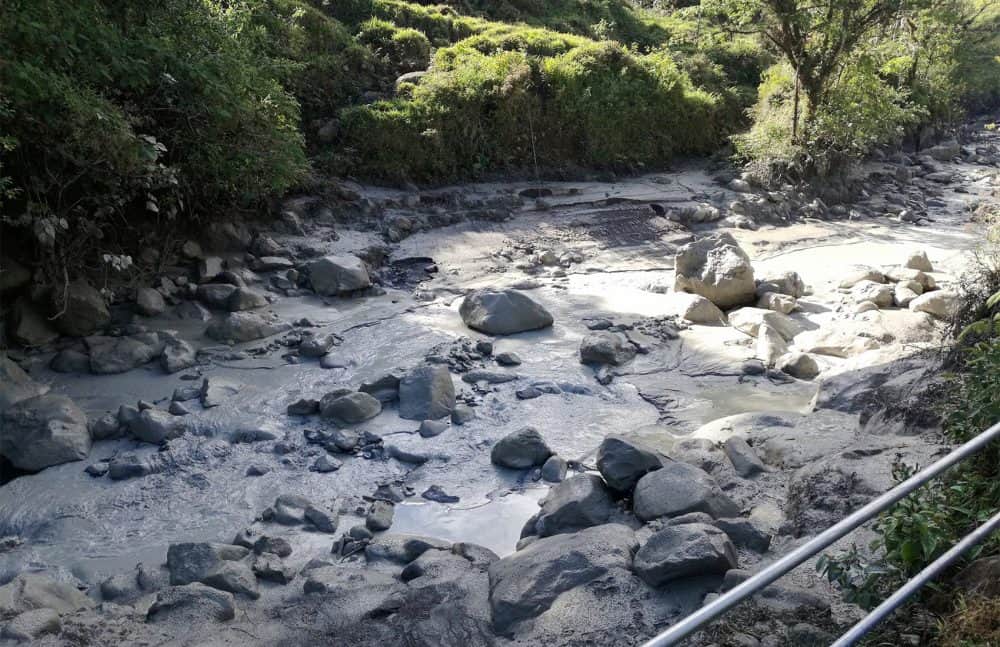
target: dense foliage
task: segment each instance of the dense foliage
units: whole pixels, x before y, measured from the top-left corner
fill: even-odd
[[[732,135],[741,158],[817,173],[933,124],[943,124],[1000,101],[1000,11],[995,0],[833,0],[806,5],[782,0],[706,0],[702,3],[616,0],[305,0],[166,0],[152,4],[119,0],[9,0],[0,5],[0,203],[4,228],[43,251],[53,273],[68,260],[86,260],[80,250],[126,251],[180,218],[188,221],[258,204],[295,186],[313,170],[377,180],[446,182],[500,171],[531,175],[594,168],[630,171],[664,164],[676,156],[723,150]]]

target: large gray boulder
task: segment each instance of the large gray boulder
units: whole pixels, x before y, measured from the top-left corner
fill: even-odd
[[[553,453],[537,430],[531,427],[526,427],[508,435],[496,443],[491,451],[491,462],[497,465],[514,469],[525,469],[530,467],[543,465]]]
[[[635,488],[633,505],[636,516],[645,521],[663,517],[673,517],[692,512],[704,512],[716,518],[737,516],[740,511],[738,506],[724,494],[714,479],[704,471],[690,464],[669,460],[661,469],[651,472],[640,478]]]
[[[344,254],[326,256],[310,262],[306,267],[313,290],[318,294],[324,296],[340,296],[358,290],[367,288],[371,286],[371,280],[367,269],[363,261],[355,255]]]
[[[15,342],[24,346],[33,347],[43,346],[58,339],[59,333],[53,328],[48,319],[34,304],[24,298],[18,298],[7,316],[8,332],[10,336]]]
[[[91,372],[102,375],[123,373],[143,365],[151,361],[162,353],[164,344],[157,333],[141,333],[135,335],[118,337],[102,336],[91,336],[84,339],[89,351]]]
[[[167,566],[170,576],[170,584],[175,585],[183,585],[198,582],[202,582],[216,573],[227,562],[232,562],[241,560],[248,556],[250,551],[245,547],[228,544],[199,542],[169,544],[167,556]]]
[[[560,595],[574,588],[586,585],[615,569],[628,570],[632,564],[632,555],[637,545],[633,531],[623,525],[606,524],[585,529],[573,534],[562,534],[537,540],[525,548],[490,564],[488,571],[490,584],[490,602],[494,627],[498,633],[507,634],[521,621],[539,616],[549,609]]]
[[[484,289],[472,293],[465,297],[459,311],[464,323],[471,328],[488,334],[499,335],[506,335],[545,328],[553,324],[553,317],[545,308],[521,292],[509,289],[501,290]]]
[[[152,408],[141,411],[129,426],[129,430],[135,438],[143,442],[159,445],[169,440],[182,436],[187,432],[188,424],[183,416],[175,416],[161,409]]]
[[[628,362],[636,356],[636,349],[623,334],[604,331],[600,331],[589,334],[581,340],[580,351],[580,362],[586,364],[609,365],[617,366]]]
[[[193,583],[181,586],[172,586],[158,592],[155,600],[147,611],[147,622],[173,622],[180,626],[188,626],[209,619],[217,621],[227,621],[236,617],[233,594],[208,587],[199,583]]]
[[[335,399],[323,408],[321,415],[326,418],[330,418],[339,423],[348,425],[360,423],[375,417],[382,411],[381,401],[366,393],[360,392],[353,392]]]
[[[400,380],[398,391],[400,417],[411,420],[435,420],[450,415],[456,404],[454,384],[450,373],[445,366],[421,366],[410,371]]]
[[[18,401],[4,411],[0,420],[0,454],[9,460],[14,467],[28,471],[38,471],[54,465],[86,459],[91,446],[91,437],[87,425],[87,417],[69,397],[50,393]]]
[[[147,287],[143,287],[136,290],[136,308],[140,314],[150,317],[158,316],[166,310],[167,306],[162,294],[154,288]]]
[[[49,387],[35,381],[16,363],[4,354],[0,354],[0,413],[17,402],[44,394],[49,391]]]
[[[78,610],[94,607],[93,601],[70,584],[56,581],[44,574],[25,572],[18,575],[10,582],[0,587],[0,617],[8,617],[36,609],[51,609],[61,614],[67,614]]]
[[[69,285],[64,293],[59,293],[55,307],[61,314],[55,318],[55,325],[62,333],[70,336],[79,337],[90,335],[108,325],[112,319],[103,295],[86,281],[82,279],[78,279]]]
[[[165,373],[172,374],[184,370],[193,366],[197,363],[197,355],[195,350],[187,341],[174,337],[166,339],[160,359],[160,364]]]
[[[661,468],[666,458],[654,450],[637,441],[614,435],[605,437],[598,449],[596,463],[599,471],[610,488],[620,494],[628,494],[633,490],[638,480],[648,473]]]
[[[730,233],[718,233],[700,239],[679,248],[675,256],[675,291],[702,295],[720,308],[729,308],[753,302],[756,296],[756,287],[753,268],[746,252],[741,249]]]
[[[615,504],[603,480],[598,476],[591,474],[580,474],[565,480],[552,488],[546,497],[535,523],[535,531],[538,536],[545,537],[563,533],[574,532],[581,529],[606,523],[614,510]]]
[[[672,580],[690,576],[716,574],[723,575],[729,570],[738,566],[735,548],[726,534],[716,527],[703,523],[692,523],[668,527],[653,534],[635,555],[633,571],[651,586],[658,587]]]
[[[218,341],[245,342],[260,339],[289,330],[291,326],[287,323],[271,317],[265,317],[255,312],[233,312],[218,321],[212,323],[206,330],[207,336]]]

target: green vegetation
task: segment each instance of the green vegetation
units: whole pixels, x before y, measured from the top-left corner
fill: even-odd
[[[5,231],[19,232],[10,244],[32,243],[58,267],[100,237],[102,251],[124,253],[166,225],[256,206],[302,182],[313,171],[389,181],[454,181],[500,172],[534,175],[596,168],[628,172],[664,165],[677,156],[713,153],[733,142],[740,159],[803,175],[828,172],[882,144],[898,140],[927,124],[945,124],[1000,101],[1000,11],[995,0],[833,0],[805,5],[777,0],[706,0],[701,5],[623,0],[327,0],[174,0],[140,5],[119,0],[10,0],[0,5],[0,203]]]

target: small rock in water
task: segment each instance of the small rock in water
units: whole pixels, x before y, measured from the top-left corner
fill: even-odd
[[[339,470],[342,465],[342,462],[334,458],[327,455],[324,455],[319,457],[311,467],[309,470],[320,473],[329,473]]]
[[[470,406],[463,404],[457,404],[452,412],[451,417],[452,423],[457,426],[463,425],[475,418],[476,416],[475,410]]]
[[[621,334],[604,331],[589,334],[582,340],[580,348],[580,362],[587,364],[607,364],[618,366],[634,358],[636,353],[635,347]]]
[[[431,420],[424,420],[419,427],[419,433],[422,438],[430,438],[439,435],[447,430],[448,426],[447,422]]]
[[[456,405],[454,384],[447,368],[443,366],[422,366],[411,371],[399,382],[399,416],[405,419],[414,420],[440,419],[450,414]]]
[[[249,466],[246,470],[245,475],[249,477],[255,477],[262,476],[270,472],[272,470],[268,467],[254,464]]]
[[[109,465],[107,461],[102,461],[86,466],[85,471],[90,477],[98,478],[108,473]]]
[[[375,532],[388,530],[391,526],[394,514],[394,505],[387,501],[378,500],[374,501],[365,519],[365,526],[370,530]]]
[[[298,348],[299,354],[304,357],[317,358],[327,355],[332,348],[339,342],[339,338],[335,335],[329,335],[304,337]]]
[[[521,400],[528,400],[540,397],[543,394],[541,390],[533,386],[529,386],[517,390],[515,393],[516,397]]]
[[[367,393],[359,392],[352,392],[336,398],[327,404],[324,404],[321,414],[324,418],[329,418],[347,425],[360,423],[375,417],[383,410],[381,402]]]
[[[491,461],[497,465],[514,469],[523,469],[542,465],[553,453],[537,430],[531,427],[526,427],[507,436],[496,443],[491,451]]]
[[[456,503],[460,501],[460,497],[447,494],[439,485],[432,485],[420,495],[421,497],[428,500],[440,503]]]
[[[494,346],[492,342],[487,340],[478,340],[475,347],[478,352],[485,356],[491,356],[494,350]]]
[[[312,504],[305,508],[304,516],[306,520],[312,524],[319,531],[330,534],[335,533],[339,524],[339,513],[336,509],[330,510],[318,505]]]
[[[253,571],[256,577],[263,580],[285,585],[291,582],[295,575],[294,569],[284,564],[278,555],[266,553],[257,556],[253,563]]]
[[[502,366],[518,366],[523,362],[516,353],[510,352],[503,352],[498,354],[497,354],[495,358],[498,364]]]
[[[178,416],[183,416],[191,414],[191,411],[188,409],[181,403],[177,401],[172,401],[168,408],[168,412],[173,415]]]

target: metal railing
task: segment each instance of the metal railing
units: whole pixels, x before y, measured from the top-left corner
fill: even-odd
[[[745,599],[760,591],[877,515],[950,468],[976,453],[992,441],[1000,437],[1000,422],[885,493],[877,497],[833,526],[779,559],[645,643],[643,647],[664,647],[673,646]],[[838,647],[852,645],[901,604],[907,598],[967,550],[986,537],[1000,525],[1000,512],[989,521],[964,539],[914,578],[835,643]]]

